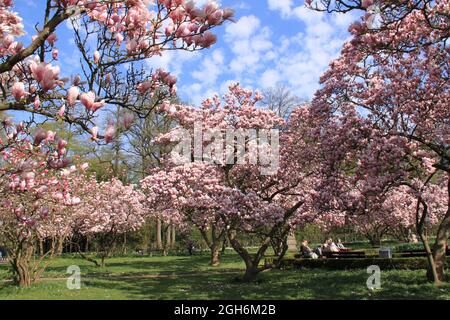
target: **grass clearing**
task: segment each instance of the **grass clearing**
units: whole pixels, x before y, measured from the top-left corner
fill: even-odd
[[[396,270],[383,271],[381,277],[382,289],[375,291],[368,290],[366,286],[367,275],[366,270],[337,270],[333,271],[321,269],[283,270],[270,270],[259,275],[257,281],[250,283],[242,283],[237,280],[243,272],[244,265],[236,255],[226,254],[219,268],[208,266],[209,256],[131,257],[117,257],[109,259],[106,268],[98,268],[83,259],[66,256],[55,259],[45,273],[44,278],[62,278],[57,280],[44,280],[28,288],[19,288],[5,281],[8,276],[7,265],[0,265],[0,299],[81,299],[94,300],[127,299],[450,299],[450,283],[438,288],[425,281],[425,270],[414,271]],[[70,290],[66,288],[67,267],[71,265],[77,265],[81,268],[82,286],[80,290]]]

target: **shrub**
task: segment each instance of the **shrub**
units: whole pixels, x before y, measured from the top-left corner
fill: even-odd
[[[281,261],[280,268],[323,268],[336,270],[355,269],[364,269],[372,265],[377,265],[383,270],[395,269],[406,270],[412,270],[427,269],[428,263],[426,257],[416,257],[412,258],[394,258],[390,259],[376,258],[364,258],[326,259],[310,259],[286,258]],[[450,257],[447,257],[447,265],[450,265]],[[266,262],[271,263],[270,258],[268,258]]]
[[[422,243],[403,243],[405,244],[400,244],[394,247],[393,250],[395,252],[401,252],[407,250],[424,250],[424,247]]]

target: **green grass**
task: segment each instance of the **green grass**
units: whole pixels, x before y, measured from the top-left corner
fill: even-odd
[[[367,289],[366,282],[368,275],[365,270],[335,271],[318,269],[304,270],[272,270],[259,275],[258,279],[253,283],[241,283],[237,279],[242,273],[244,266],[238,257],[227,253],[220,267],[209,267],[207,256],[140,257],[118,257],[110,259],[107,268],[98,268],[83,260],[71,257],[62,257],[54,260],[45,274],[45,278],[57,278],[66,277],[66,268],[71,265],[79,265],[82,273],[82,286],[80,290],[67,290],[65,280],[44,280],[28,288],[23,289],[4,282],[0,282],[0,299],[177,299],[450,299],[450,284],[437,288],[425,281],[425,271],[406,271],[394,270],[382,272],[382,289],[373,292]],[[0,265],[0,280],[8,277],[7,266]]]

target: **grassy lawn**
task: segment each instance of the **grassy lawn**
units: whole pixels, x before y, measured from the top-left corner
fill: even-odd
[[[45,274],[45,278],[62,278],[67,276],[65,272],[69,265],[78,265],[82,270],[82,286],[80,290],[67,290],[65,279],[43,280],[30,288],[22,289],[4,281],[0,282],[0,299],[209,299],[450,299],[450,284],[437,288],[425,281],[425,271],[406,271],[394,270],[382,272],[382,289],[372,292],[367,289],[366,282],[368,275],[364,270],[334,271],[314,269],[308,270],[271,270],[260,275],[255,283],[240,283],[236,278],[242,273],[243,265],[238,257],[228,253],[224,258],[221,267],[208,267],[208,256],[134,257],[118,257],[110,259],[107,268],[98,268],[84,260],[71,257],[59,258],[53,261]],[[8,277],[7,266],[0,264],[0,279],[4,280]]]

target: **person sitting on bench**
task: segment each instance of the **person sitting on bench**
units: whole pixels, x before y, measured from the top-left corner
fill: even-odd
[[[345,250],[346,248],[343,244],[341,240],[341,239],[338,238],[337,240],[337,244],[336,244],[338,249],[340,250],[343,249]]]
[[[306,258],[318,259],[318,255],[312,251],[312,249],[308,246],[308,242],[307,240],[303,240],[301,244],[300,251],[302,256]]]
[[[327,248],[327,252],[339,252],[339,249],[337,245],[333,242],[332,238],[328,238],[328,240],[326,242]]]

